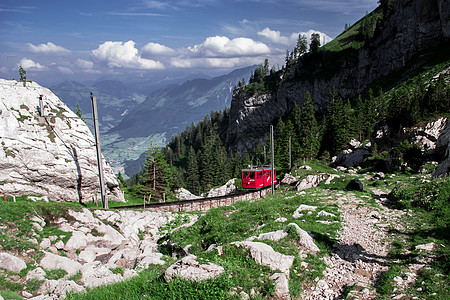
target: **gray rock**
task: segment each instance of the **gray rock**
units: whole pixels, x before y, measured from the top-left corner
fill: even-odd
[[[355,178],[350,181],[350,182],[346,187],[346,189],[356,191],[364,191],[364,188],[362,183],[359,179]]]
[[[248,241],[252,241],[256,239],[261,240],[265,240],[265,239],[273,241],[278,241],[287,236],[288,234],[283,230],[277,230],[279,231],[265,233],[259,234],[261,235],[251,237],[246,240]]]
[[[226,183],[226,184],[218,188],[215,188],[211,190],[207,193],[206,197],[210,198],[211,197],[216,197],[228,195],[235,193],[235,192],[237,189],[237,187],[233,184],[235,183],[235,179],[234,178],[230,180]]]
[[[322,216],[327,217],[336,217],[334,214],[330,213],[327,212],[322,210],[323,211],[321,211],[316,215],[319,217],[324,217]]]
[[[32,270],[28,272],[27,277],[26,276],[27,280],[28,281],[32,279],[44,280],[45,278],[46,273],[42,268],[38,267],[38,268]]]
[[[436,146],[436,153],[441,157],[441,161],[432,174],[432,178],[436,178],[448,176],[450,175],[450,122],[449,122],[445,129],[440,135],[437,141]]]
[[[286,273],[275,273],[269,278],[275,281],[275,289],[274,293],[276,297],[276,299],[290,299],[289,286],[289,279]]]
[[[355,150],[349,149],[345,150],[343,150],[338,154],[334,163],[334,165],[342,166],[346,168],[352,167],[356,167],[362,164],[362,163],[367,157],[371,156],[371,154],[369,150],[363,149],[357,149]]]
[[[224,268],[212,263],[208,264],[201,264],[196,261],[196,255],[188,255],[181,260],[175,263],[168,268],[165,272],[165,279],[170,280],[177,276],[192,281],[199,281],[208,279],[216,277],[224,272]]]
[[[239,247],[245,248],[249,250],[252,257],[256,263],[263,265],[268,266],[273,270],[279,270],[283,272],[288,274],[294,260],[294,256],[290,256],[282,254],[278,252],[274,251],[272,247],[266,244],[261,242],[244,241],[242,242],[236,242],[232,243]]]
[[[320,250],[314,242],[312,238],[308,232],[300,228],[297,224],[293,223],[291,223],[287,225],[289,226],[293,226],[295,229],[300,238],[300,241],[299,241],[302,246],[310,252],[319,252]]]
[[[87,238],[85,234],[83,232],[79,231],[74,231],[73,230],[72,235],[65,245],[63,247],[65,251],[74,251],[78,249],[82,250],[83,249],[87,246]]]
[[[431,251],[435,248],[435,245],[432,241],[431,243],[418,245],[416,246],[415,247],[416,250],[420,250]]]
[[[41,87],[36,82],[28,83],[26,88],[19,88],[20,83],[15,81],[0,79],[0,129],[0,138],[2,142],[2,155],[0,155],[0,182],[6,182],[2,186],[2,191],[11,195],[34,194],[39,194],[43,196],[36,200],[81,201],[91,200],[97,194],[99,189],[98,172],[95,148],[95,141],[87,125],[81,120],[55,95],[48,89]],[[119,189],[117,180],[110,166],[102,157],[107,190],[107,198],[124,201],[123,195]],[[50,115],[60,114],[71,118],[45,118],[38,117],[39,100],[38,95],[43,95],[45,110],[45,114]]]
[[[327,179],[329,175],[325,174],[318,174],[316,175],[308,175],[298,183],[296,187],[297,191],[298,191],[309,188],[318,186],[322,181]]]
[[[44,290],[50,295],[48,296],[55,297],[52,299],[60,299],[65,297],[66,293],[71,291],[76,292],[80,292],[84,290],[84,288],[73,281],[63,280],[46,280],[44,283]]]
[[[142,256],[138,259],[140,259],[139,263],[137,265],[137,269],[144,269],[148,268],[149,265],[164,265],[165,263],[165,261],[161,259],[163,256],[163,254],[156,252],[154,253],[152,253],[145,256]]]
[[[304,211],[314,211],[318,208],[315,206],[313,206],[302,204],[295,210],[297,211],[294,211],[293,216],[294,218],[298,218],[302,216],[301,212]]]
[[[80,270],[82,274],[82,281],[85,287],[91,288],[94,287],[114,283],[120,281],[124,279],[121,274],[115,274],[110,270],[109,266],[101,264],[98,260],[93,262],[84,264]]]
[[[64,257],[47,252],[45,252],[45,254],[40,263],[40,265],[42,268],[51,270],[56,269],[62,269],[66,271],[69,275],[69,276],[74,274],[80,270],[82,265],[78,262],[65,257]]]
[[[26,263],[21,259],[8,253],[0,253],[0,269],[5,269],[8,271],[12,272],[19,273],[21,270],[26,268]]]
[[[203,197],[197,196],[193,194],[189,191],[183,188],[180,188],[175,191],[175,197],[181,200],[186,200],[199,199]]]

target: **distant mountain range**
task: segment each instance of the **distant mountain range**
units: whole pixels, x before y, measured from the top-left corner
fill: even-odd
[[[161,146],[174,135],[186,129],[187,125],[200,121],[213,110],[221,110],[230,105],[234,86],[243,78],[248,79],[255,66],[235,70],[228,74],[209,79],[205,78],[198,78],[194,79],[187,77],[169,80],[129,82],[112,79],[98,81],[91,84],[83,84],[78,82],[66,81],[52,87],[51,90],[60,97],[63,102],[75,111],[77,103],[86,117],[91,117],[92,106],[90,98],[90,91],[97,97],[102,147],[103,153],[108,159],[116,171],[124,172],[123,162],[136,159],[149,148],[150,139]]]

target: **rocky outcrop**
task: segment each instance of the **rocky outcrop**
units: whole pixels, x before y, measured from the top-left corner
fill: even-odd
[[[436,144],[436,148],[437,156],[439,156],[441,162],[440,163],[435,170],[432,175],[433,178],[449,176],[450,174],[450,124],[449,122],[444,131],[440,135],[438,139]]]
[[[39,194],[52,200],[71,201],[83,201],[90,200],[99,193],[99,185],[95,141],[86,124],[81,120],[55,95],[49,90],[34,83],[26,83],[4,80],[0,80],[0,136],[1,140],[0,157],[0,191],[13,195],[30,194]],[[108,164],[103,158],[104,170],[107,194],[107,199],[123,201],[123,196],[119,189],[116,178]],[[52,117],[41,117],[39,113],[39,95],[43,95],[44,114]]]
[[[394,13],[377,27],[375,37],[359,50],[346,49],[345,60],[337,65],[331,66],[337,62],[331,58],[328,64],[319,64],[316,69],[311,70],[310,66],[304,65],[312,61],[299,63],[293,71],[285,75],[280,84],[277,91],[270,95],[248,95],[238,92],[234,94],[232,99],[226,143],[230,150],[236,150],[242,153],[253,148],[267,135],[270,125],[278,118],[284,115],[295,105],[302,105],[305,94],[309,92],[314,102],[316,111],[324,112],[333,87],[344,98],[352,98],[365,89],[373,82],[399,70],[407,71],[410,61],[415,57],[450,38],[450,27],[449,23],[450,7],[449,0],[399,0],[394,2]],[[330,57],[335,54],[329,53]]]
[[[212,189],[208,192],[206,196],[207,198],[223,196],[233,194],[237,189],[237,187],[235,185],[235,180],[234,178],[230,180],[226,183],[226,184],[220,187]]]
[[[197,256],[193,255],[188,255],[179,261],[171,265],[165,272],[165,279],[170,280],[176,277],[178,277],[192,281],[200,281],[209,279],[217,277],[225,271],[223,267],[217,265],[212,263],[206,264],[202,264],[196,261]]]

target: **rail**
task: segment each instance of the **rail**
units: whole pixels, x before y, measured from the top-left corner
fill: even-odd
[[[158,203],[154,203],[138,205],[134,205],[115,207],[112,209],[143,209],[151,211],[182,212],[201,211],[206,211],[212,208],[234,205],[237,201],[255,201],[266,196],[266,195],[271,193],[271,187],[267,187],[262,189],[243,192],[230,195],[206,198],[168,202]]]

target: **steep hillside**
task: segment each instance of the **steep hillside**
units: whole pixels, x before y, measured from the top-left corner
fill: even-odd
[[[34,83],[24,83],[14,81],[0,80],[0,134],[2,149],[0,153],[0,189],[3,193],[15,195],[34,194],[45,196],[52,200],[61,201],[87,201],[99,193],[98,173],[96,157],[95,141],[86,124],[59,99],[49,90]],[[118,188],[118,183],[111,169],[103,160],[107,189],[107,198],[117,200],[123,200],[122,194]],[[44,114],[52,117],[43,118],[39,114],[39,95],[43,95]]]
[[[392,11],[381,18],[382,12],[376,11],[361,20],[335,40],[315,53],[309,53],[299,58],[293,67],[285,72],[279,72],[281,80],[277,88],[270,93],[249,93],[244,89],[237,92],[232,101],[229,126],[227,134],[227,145],[229,149],[241,152],[252,149],[267,134],[269,125],[276,119],[286,114],[296,105],[302,105],[306,92],[310,92],[317,113],[324,113],[333,88],[345,99],[351,99],[370,87],[388,89],[417,73],[423,67],[449,60],[448,48],[450,36],[450,4],[445,0],[422,1],[396,0]],[[374,20],[367,36],[362,40],[358,40],[364,20]]]

